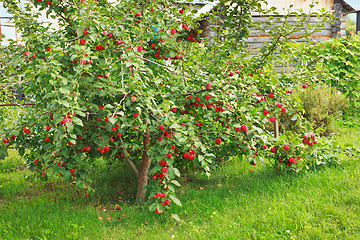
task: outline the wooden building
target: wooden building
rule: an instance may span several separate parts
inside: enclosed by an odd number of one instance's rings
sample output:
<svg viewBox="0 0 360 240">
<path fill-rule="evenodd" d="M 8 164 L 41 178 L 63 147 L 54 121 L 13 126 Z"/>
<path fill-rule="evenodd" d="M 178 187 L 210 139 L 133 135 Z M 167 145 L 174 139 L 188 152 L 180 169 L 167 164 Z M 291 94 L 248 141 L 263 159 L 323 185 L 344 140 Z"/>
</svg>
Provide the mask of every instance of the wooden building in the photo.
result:
<svg viewBox="0 0 360 240">
<path fill-rule="evenodd" d="M 312 38 L 320 41 L 330 37 L 334 37 L 338 35 L 338 31 L 341 36 L 345 36 L 346 20 L 346 15 L 356 10 L 345 1 L 347 0 L 316 0 L 319 2 L 316 6 L 314 10 L 322 8 L 325 8 L 330 11 L 334 11 L 335 17 L 339 18 L 334 20 L 334 24 L 331 24 L 330 20 L 326 23 L 324 28 L 318 33 L 312 37 Z M 281 16 L 286 15 L 291 4 L 293 10 L 302 8 L 306 12 L 310 11 L 309 5 L 312 4 L 313 0 L 267 0 L 267 5 L 263 5 L 264 8 L 276 7 L 280 17 Z M 19 40 L 20 37 L 17 33 L 13 23 L 9 20 L 11 15 L 7 13 L 5 8 L 3 7 L 3 3 L 0 2 L 0 33 L 4 34 L 9 38 L 16 40 Z M 268 34 L 255 29 L 252 29 L 251 33 L 246 42 L 249 46 L 255 49 L 260 47 L 269 40 Z M 208 13 L 219 4 L 219 0 L 215 0 L 211 2 L 204 0 L 193 0 L 192 3 L 199 11 L 195 17 L 200 18 L 200 13 Z M 213 31 L 210 27 L 213 23 L 209 23 L 205 18 L 200 20 L 200 28 L 203 32 L 202 37 L 208 37 L 210 38 L 216 36 L 216 31 Z M 253 14 L 253 20 L 257 22 L 269 22 L 269 16 L 264 16 L 255 12 Z M 52 23 L 54 28 L 58 28 L 56 20 L 46 18 L 44 13 L 44 17 L 39 21 L 46 23 Z M 293 17 L 289 17 L 290 22 L 297 20 Z M 21 4 L 24 5 L 28 0 L 21 0 Z M 315 16 L 310 19 L 310 21 L 317 21 Z M 1 44 L 7 45 L 6 40 Z M 273 22 L 274 26 L 280 22 Z M 178 2 L 185 2 L 182 0 L 178 0 Z M 301 35 L 300 31 L 297 35 Z"/>
<path fill-rule="evenodd" d="M 294 11 L 301 8 L 306 13 L 311 13 L 320 9 L 324 8 L 334 14 L 335 18 L 328 21 L 320 31 L 309 37 L 310 39 L 319 41 L 338 36 L 345 36 L 346 22 L 346 18 L 347 14 L 355 11 L 356 10 L 344 0 L 318 0 L 318 4 L 312 9 L 310 7 L 314 0 L 268 0 L 266 5 L 262 5 L 264 9 L 269 9 L 272 7 L 277 7 L 276 12 L 280 15 L 272 15 L 271 25 L 276 26 L 282 24 L 281 20 L 277 20 L 278 17 L 282 17 L 288 14 L 288 10 L 291 6 L 291 10 Z M 251 31 L 249 38 L 245 40 L 249 47 L 253 49 L 258 49 L 270 40 L 269 35 L 266 31 L 262 31 L 254 28 Z M 215 23 L 210 23 L 205 19 L 200 19 L 200 29 L 204 31 L 201 37 L 208 37 L 210 38 L 216 35 L 216 32 L 209 27 Z M 198 16 L 202 13 L 208 12 L 217 7 L 214 2 L 208 2 L 194 1 L 194 3 L 198 5 L 199 11 Z M 265 16 L 257 12 L 252 13 L 253 21 L 266 24 L 270 22 L 269 16 Z M 294 38 L 299 38 L 297 41 L 305 41 L 305 38 L 300 38 L 302 34 L 301 28 L 299 32 L 294 33 Z M 317 15 L 312 15 L 308 22 L 313 23 L 318 21 Z M 289 23 L 294 22 L 298 19 L 294 16 L 290 16 L 288 19 Z"/>
<path fill-rule="evenodd" d="M 13 40 L 18 41 L 22 40 L 20 35 L 16 30 L 16 28 L 14 24 L 11 20 L 12 15 L 8 13 L 5 7 L 3 2 L 0 2 L 0 34 L 4 34 L 6 36 L 1 43 L 1 45 L 3 45 L 7 46 L 9 42 L 8 43 L 8 39 L 12 39 Z M 48 18 L 46 16 L 46 12 L 44 9 L 40 18 L 39 21 L 47 25 L 51 24 L 52 27 L 56 29 L 60 27 L 59 26 L 58 23 L 56 19 Z M 28 1 L 26 0 L 20 0 L 20 7 L 23 8 Z"/>
</svg>

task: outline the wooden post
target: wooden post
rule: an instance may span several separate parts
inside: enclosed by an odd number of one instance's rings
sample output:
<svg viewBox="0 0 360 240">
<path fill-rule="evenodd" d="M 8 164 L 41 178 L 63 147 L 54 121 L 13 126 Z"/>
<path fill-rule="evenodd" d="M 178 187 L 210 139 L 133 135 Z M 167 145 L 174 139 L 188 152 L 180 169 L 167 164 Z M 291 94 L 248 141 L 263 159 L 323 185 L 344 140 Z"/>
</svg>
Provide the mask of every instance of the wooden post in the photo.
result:
<svg viewBox="0 0 360 240">
<path fill-rule="evenodd" d="M 279 138 L 279 124 L 277 119 L 274 123 L 274 138 Z"/>
<path fill-rule="evenodd" d="M 357 14 L 356 25 L 356 33 L 357 35 L 360 30 L 360 11 L 357 11 L 356 14 Z"/>
<path fill-rule="evenodd" d="M 334 4 L 334 12 L 333 14 L 335 18 L 334 19 L 334 25 L 332 27 L 332 37 L 339 37 L 339 36 L 341 29 L 341 20 L 343 15 L 342 10 L 343 10 L 343 6 L 340 2 Z"/>
</svg>

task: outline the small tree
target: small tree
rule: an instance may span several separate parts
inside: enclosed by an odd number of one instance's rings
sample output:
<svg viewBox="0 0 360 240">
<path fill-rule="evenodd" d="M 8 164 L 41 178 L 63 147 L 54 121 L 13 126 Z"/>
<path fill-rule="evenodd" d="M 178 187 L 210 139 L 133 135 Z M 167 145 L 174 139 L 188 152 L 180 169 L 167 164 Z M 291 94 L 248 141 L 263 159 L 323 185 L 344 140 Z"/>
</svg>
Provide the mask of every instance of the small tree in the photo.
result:
<svg viewBox="0 0 360 240">
<path fill-rule="evenodd" d="M 247 29 L 252 10 L 260 11 L 260 1 L 238 1 L 239 6 L 247 6 L 236 14 L 237 9 L 224 5 L 226 16 L 222 33 L 225 38 L 215 38 L 215 44 L 209 46 L 197 37 L 198 32 L 187 4 L 172 6 L 166 1 L 121 1 L 114 3 L 99 0 L 61 1 L 33 1 L 34 8 L 46 11 L 47 17 L 59 20 L 60 30 L 39 23 L 40 14 L 29 4 L 22 10 L 16 1 L 6 0 L 5 5 L 14 16 L 14 21 L 22 36 L 22 43 L 13 43 L 2 49 L 4 70 L 11 80 L 22 76 L 25 93 L 37 103 L 36 107 L 27 107 L 24 115 L 20 117 L 13 127 L 2 132 L 4 142 L 0 150 L 1 158 L 6 156 L 5 147 L 13 145 L 25 156 L 31 169 L 46 179 L 48 170 L 60 174 L 68 183 L 75 177 L 77 186 L 90 188 L 91 179 L 88 173 L 94 160 L 101 157 L 106 161 L 116 159 L 127 162 L 138 180 L 136 203 L 144 202 L 147 194 L 154 200 L 149 209 L 161 213 L 171 202 L 182 205 L 176 197 L 176 187 L 180 185 L 176 178 L 180 176 L 179 168 L 199 168 L 207 176 L 216 164 L 233 156 L 244 155 L 251 164 L 268 161 L 276 167 L 287 166 L 293 169 L 301 167 L 301 158 L 316 141 L 313 135 L 308 135 L 301 115 L 287 97 L 300 83 L 295 81 L 290 85 L 284 85 L 272 70 L 266 70 L 266 57 L 271 56 L 280 42 L 286 40 L 286 25 L 274 29 L 275 40 L 258 60 L 245 60 L 244 46 L 240 44 L 233 48 L 228 48 L 234 43 L 240 43 L 248 34 Z M 301 134 L 288 132 L 279 139 L 274 139 L 271 127 L 280 113 L 286 113 L 288 117 L 303 129 Z M 228 16 L 233 16 L 239 27 L 231 31 Z M 32 150 L 25 155 L 26 148 Z"/>
</svg>

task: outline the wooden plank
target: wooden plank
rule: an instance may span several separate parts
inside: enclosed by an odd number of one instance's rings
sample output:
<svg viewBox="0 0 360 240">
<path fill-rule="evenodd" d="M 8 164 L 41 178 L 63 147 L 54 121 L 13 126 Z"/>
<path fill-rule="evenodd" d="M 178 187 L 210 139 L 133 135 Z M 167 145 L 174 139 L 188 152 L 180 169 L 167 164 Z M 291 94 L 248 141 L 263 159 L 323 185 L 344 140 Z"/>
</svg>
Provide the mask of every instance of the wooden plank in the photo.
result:
<svg viewBox="0 0 360 240">
<path fill-rule="evenodd" d="M 309 5 L 313 2 L 310 0 L 267 0 L 266 2 L 267 4 L 262 3 L 262 8 L 265 9 L 269 9 L 272 7 L 276 7 L 279 14 L 286 14 L 291 5 L 295 5 L 290 9 L 293 10 L 302 8 L 306 14 L 307 13 L 310 12 L 310 7 Z M 326 8 L 328 10 L 332 10 L 332 8 L 334 4 L 334 0 L 318 0 L 318 5 L 315 5 L 312 11 L 313 12 L 317 10 L 322 8 Z"/>
<path fill-rule="evenodd" d="M 23 104 L 0 104 L 0 107 L 15 106 L 34 106 L 38 104 L 32 103 L 25 103 Z"/>
<path fill-rule="evenodd" d="M 270 22 L 269 17 L 267 16 L 252 16 L 252 21 L 260 23 L 266 22 Z M 319 22 L 319 20 L 317 16 L 311 16 L 309 20 L 307 21 L 310 23 L 314 23 Z M 271 21 L 275 23 L 276 22 L 281 22 L 281 21 L 283 18 L 283 16 L 273 16 L 272 20 Z M 291 16 L 287 18 L 288 23 L 289 22 L 298 22 L 298 18 L 294 16 Z"/>
<path fill-rule="evenodd" d="M 251 44 L 256 43 L 258 44 L 261 43 L 267 43 L 271 41 L 271 38 L 267 36 L 259 36 L 255 37 L 251 37 L 243 41 L 247 44 Z M 324 40 L 333 37 L 330 35 L 311 35 L 307 37 L 309 38 L 307 39 L 314 39 L 312 40 L 322 41 Z M 289 35 L 288 38 L 296 40 L 298 42 L 303 42 L 307 41 L 305 37 L 302 37 L 302 35 Z"/>
<path fill-rule="evenodd" d="M 262 28 L 268 29 L 272 29 L 276 27 L 283 26 L 283 23 L 281 22 L 273 22 L 269 25 L 267 24 L 263 24 L 259 26 L 261 27 L 262 25 Z M 320 28 L 325 29 L 330 29 L 334 26 L 329 22 L 325 22 L 323 26 Z M 309 23 L 311 24 L 305 24 L 304 23 L 303 28 L 306 28 L 314 26 L 314 23 Z M 253 29 L 259 29 L 259 27 L 253 27 L 255 28 L 250 28 Z"/>
<path fill-rule="evenodd" d="M 250 37 L 258 37 L 269 36 L 269 32 L 265 32 L 260 30 L 252 30 L 249 36 Z M 322 29 L 322 30 L 313 34 L 315 36 L 327 36 L 332 34 L 332 30 L 330 29 Z M 302 35 L 304 30 L 305 29 L 300 29 L 303 31 L 298 31 L 293 33 L 292 35 Z"/>
</svg>

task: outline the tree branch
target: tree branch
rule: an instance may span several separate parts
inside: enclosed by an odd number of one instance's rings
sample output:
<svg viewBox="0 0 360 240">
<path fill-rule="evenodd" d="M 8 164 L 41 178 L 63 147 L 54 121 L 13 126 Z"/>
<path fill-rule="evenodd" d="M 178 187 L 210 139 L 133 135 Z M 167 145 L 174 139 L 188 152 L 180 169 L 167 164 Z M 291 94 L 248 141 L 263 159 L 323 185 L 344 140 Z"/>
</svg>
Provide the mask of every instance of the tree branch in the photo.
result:
<svg viewBox="0 0 360 240">
<path fill-rule="evenodd" d="M 125 147 L 125 145 L 122 138 L 120 136 L 120 146 L 122 153 L 123 154 L 126 161 L 129 165 L 132 170 L 136 176 L 137 178 L 139 174 L 138 170 L 133 162 L 133 161 L 130 160 L 129 157 L 128 153 Z"/>
</svg>

